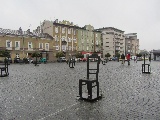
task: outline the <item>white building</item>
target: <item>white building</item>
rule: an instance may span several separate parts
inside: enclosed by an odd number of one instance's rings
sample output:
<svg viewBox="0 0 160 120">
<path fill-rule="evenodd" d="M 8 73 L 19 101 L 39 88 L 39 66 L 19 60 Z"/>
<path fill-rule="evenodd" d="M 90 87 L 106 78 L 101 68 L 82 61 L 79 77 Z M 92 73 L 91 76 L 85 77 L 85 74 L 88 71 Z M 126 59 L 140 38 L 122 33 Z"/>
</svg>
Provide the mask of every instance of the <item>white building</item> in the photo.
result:
<svg viewBox="0 0 160 120">
<path fill-rule="evenodd" d="M 97 30 L 101 31 L 102 35 L 102 45 L 103 57 L 105 57 L 105 54 L 109 53 L 112 56 L 110 57 L 114 57 L 116 53 L 122 54 L 123 52 L 125 55 L 125 40 L 124 31 L 118 29 L 113 27 L 104 27 L 106 28 L 101 28 L 97 29 Z"/>
</svg>

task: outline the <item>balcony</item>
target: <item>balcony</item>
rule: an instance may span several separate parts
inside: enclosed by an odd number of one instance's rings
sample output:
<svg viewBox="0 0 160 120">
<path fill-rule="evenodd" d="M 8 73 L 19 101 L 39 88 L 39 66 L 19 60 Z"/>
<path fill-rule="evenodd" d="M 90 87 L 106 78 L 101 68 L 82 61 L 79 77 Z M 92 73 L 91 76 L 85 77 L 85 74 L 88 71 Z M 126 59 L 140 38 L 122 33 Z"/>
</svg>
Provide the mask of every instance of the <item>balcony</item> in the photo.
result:
<svg viewBox="0 0 160 120">
<path fill-rule="evenodd" d="M 120 47 L 120 44 L 115 44 L 116 47 Z"/>
<path fill-rule="evenodd" d="M 121 49 L 119 48 L 115 48 L 116 51 L 119 51 Z"/>
</svg>

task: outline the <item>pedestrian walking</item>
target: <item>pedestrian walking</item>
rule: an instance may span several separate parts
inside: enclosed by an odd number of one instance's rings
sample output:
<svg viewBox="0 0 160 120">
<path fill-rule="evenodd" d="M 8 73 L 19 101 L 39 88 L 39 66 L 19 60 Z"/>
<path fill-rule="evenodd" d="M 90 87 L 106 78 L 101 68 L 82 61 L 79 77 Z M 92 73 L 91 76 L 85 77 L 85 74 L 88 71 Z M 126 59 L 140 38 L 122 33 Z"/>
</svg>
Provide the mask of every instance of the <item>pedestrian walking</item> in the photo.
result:
<svg viewBox="0 0 160 120">
<path fill-rule="evenodd" d="M 128 65 L 130 65 L 130 54 L 127 54 L 126 58 L 127 56 Z"/>
<path fill-rule="evenodd" d="M 136 60 L 136 57 L 134 57 L 134 64 Z"/>
<path fill-rule="evenodd" d="M 136 57 L 136 60 L 135 60 L 137 64 L 137 55 Z"/>
<path fill-rule="evenodd" d="M 125 62 L 125 55 L 123 54 L 121 55 L 122 63 L 123 65 Z"/>
</svg>

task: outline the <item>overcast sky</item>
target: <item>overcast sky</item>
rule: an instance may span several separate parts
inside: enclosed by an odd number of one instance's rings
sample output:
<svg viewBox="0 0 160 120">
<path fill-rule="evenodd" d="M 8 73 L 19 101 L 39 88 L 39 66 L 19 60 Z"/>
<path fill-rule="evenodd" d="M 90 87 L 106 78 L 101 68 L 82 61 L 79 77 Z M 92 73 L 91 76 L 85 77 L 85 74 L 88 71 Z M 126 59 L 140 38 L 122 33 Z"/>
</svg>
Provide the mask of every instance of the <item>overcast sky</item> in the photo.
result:
<svg viewBox="0 0 160 120">
<path fill-rule="evenodd" d="M 152 50 L 153 49 L 160 49 L 160 0 L 0 0 L 0 28 L 18 30 L 20 26 L 24 30 L 31 29 L 31 30 L 35 29 L 42 21 L 46 20 L 50 20 L 54 21 L 56 19 L 61 20 L 67 20 L 82 27 L 87 24 L 91 24 L 95 29 L 105 27 L 114 27 L 119 29 L 125 31 L 125 33 L 137 33 L 138 37 L 140 41 L 140 49 Z"/>
</svg>

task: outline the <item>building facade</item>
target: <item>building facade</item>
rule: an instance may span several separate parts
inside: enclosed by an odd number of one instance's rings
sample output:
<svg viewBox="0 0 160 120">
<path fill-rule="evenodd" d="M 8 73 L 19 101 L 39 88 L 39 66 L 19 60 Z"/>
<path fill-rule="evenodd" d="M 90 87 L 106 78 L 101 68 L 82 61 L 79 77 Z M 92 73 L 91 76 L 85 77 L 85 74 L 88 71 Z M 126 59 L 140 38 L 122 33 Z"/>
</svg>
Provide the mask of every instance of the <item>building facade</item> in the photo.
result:
<svg viewBox="0 0 160 120">
<path fill-rule="evenodd" d="M 22 31 L 21 27 L 19 30 L 15 30 L 5 29 L 0 28 L 0 50 L 8 50 L 10 52 L 10 56 L 12 59 L 17 58 L 23 59 L 24 58 L 30 58 L 32 53 L 37 52 L 41 53 L 42 55 L 42 57 L 46 57 L 48 61 L 53 61 L 53 54 L 52 50 L 53 38 L 47 34 L 43 34 L 33 33 L 29 31 L 31 30 L 23 31 Z"/>
<path fill-rule="evenodd" d="M 139 39 L 137 39 L 137 33 L 128 33 L 130 34 L 125 34 L 125 51 L 126 53 L 130 53 L 132 57 L 133 56 L 137 56 L 135 55 L 139 53 Z"/>
<path fill-rule="evenodd" d="M 110 57 L 115 57 L 116 53 L 122 54 L 123 52 L 125 55 L 125 40 L 124 31 L 118 29 L 113 27 L 103 27 L 105 28 L 100 28 L 96 30 L 101 31 L 102 37 L 101 35 L 102 39 L 102 53 L 104 58 L 107 53 L 108 53 L 112 56 Z"/>
<path fill-rule="evenodd" d="M 85 25 L 84 27 L 78 29 L 78 50 L 76 51 L 81 52 L 82 52 L 82 55 L 83 53 L 85 57 L 86 55 L 87 54 L 93 54 L 91 53 L 96 52 L 100 54 L 101 50 L 101 32 L 97 31 L 95 31 L 93 26 L 89 25 Z"/>
<path fill-rule="evenodd" d="M 150 50 L 151 55 L 151 59 L 155 61 L 160 61 L 160 49 L 158 50 L 154 50 L 154 48 L 151 52 Z"/>
<path fill-rule="evenodd" d="M 77 49 L 78 33 L 78 31 L 79 27 L 75 25 L 73 25 L 73 22 L 65 21 L 67 20 L 60 21 L 59 22 L 57 18 L 54 22 L 50 21 L 46 21 L 46 20 L 42 23 L 41 28 L 42 33 L 46 33 L 52 36 L 54 40 L 53 41 L 53 48 L 54 56 L 56 56 L 56 53 L 60 51 L 64 52 L 66 55 L 67 58 L 70 55 L 72 55 L 76 53 Z"/>
</svg>

